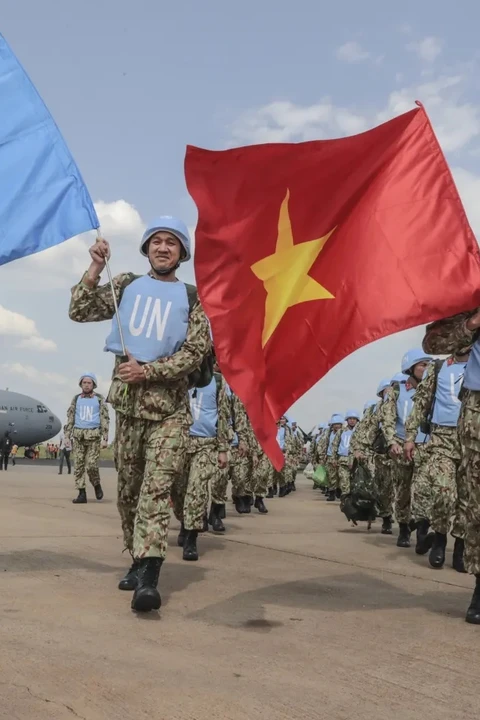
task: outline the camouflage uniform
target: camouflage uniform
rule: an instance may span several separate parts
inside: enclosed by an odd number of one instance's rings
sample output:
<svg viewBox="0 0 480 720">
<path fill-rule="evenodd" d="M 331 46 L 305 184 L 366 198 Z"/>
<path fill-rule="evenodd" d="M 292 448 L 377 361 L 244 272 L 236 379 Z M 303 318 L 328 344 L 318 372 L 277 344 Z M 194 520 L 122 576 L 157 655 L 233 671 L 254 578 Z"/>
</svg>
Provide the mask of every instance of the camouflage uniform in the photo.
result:
<svg viewBox="0 0 480 720">
<path fill-rule="evenodd" d="M 284 489 L 290 481 L 291 469 L 287 465 L 287 458 L 291 457 L 294 446 L 293 435 L 288 425 L 285 425 L 285 434 L 284 449 L 283 451 L 285 459 L 285 463 L 281 470 L 277 470 L 273 467 L 273 485 L 278 487 L 280 489 Z"/>
<path fill-rule="evenodd" d="M 355 452 L 360 452 L 364 459 L 368 470 L 375 481 L 375 490 L 377 497 L 378 512 L 380 518 L 390 518 L 393 514 L 393 496 L 392 461 L 388 455 L 382 455 L 374 452 L 372 446 L 379 429 L 379 419 L 382 400 L 379 400 L 376 406 L 367 409 L 354 434 L 350 447 L 352 456 Z"/>
<path fill-rule="evenodd" d="M 73 452 L 75 485 L 77 490 L 85 490 L 85 473 L 87 474 L 90 482 L 94 487 L 100 485 L 99 461 L 102 440 L 108 442 L 109 422 L 109 412 L 103 396 L 93 391 L 92 396 L 97 397 L 99 401 L 100 411 L 100 428 L 83 429 L 75 427 L 75 415 L 77 399 L 81 394 L 74 397 L 67 412 L 67 419 L 65 435 L 73 439 Z"/>
<path fill-rule="evenodd" d="M 272 486 L 273 480 L 274 469 L 268 457 L 263 450 L 253 434 L 252 440 L 253 468 L 252 479 L 253 477 L 252 488 L 252 492 L 256 498 L 265 498 L 268 492 L 268 488 Z"/>
<path fill-rule="evenodd" d="M 238 437 L 239 444 L 247 448 L 247 453 L 242 455 L 238 446 L 231 447 L 231 455 L 232 459 L 230 476 L 232 484 L 232 495 L 237 498 L 251 496 L 252 456 L 250 447 L 251 441 L 251 426 L 244 405 L 236 395 L 232 393 L 232 408 L 233 428 Z"/>
<path fill-rule="evenodd" d="M 285 457 L 287 482 L 295 482 L 302 451 L 303 443 L 299 435 L 298 427 L 296 431 L 290 430 L 291 436 L 291 443 Z"/>
<path fill-rule="evenodd" d="M 175 517 L 184 524 L 185 530 L 193 530 L 202 531 L 204 526 L 204 518 L 208 503 L 209 483 L 215 476 L 218 465 L 218 453 L 226 453 L 229 448 L 228 436 L 229 432 L 230 401 L 222 378 L 217 395 L 218 421 L 217 419 L 217 437 L 197 437 L 189 436 L 188 441 L 184 468 L 178 491 L 172 496 Z"/>
<path fill-rule="evenodd" d="M 446 535 L 450 528 L 452 516 L 455 517 L 452 533 L 453 537 L 464 538 L 464 532 L 466 499 L 466 490 L 463 473 L 460 473 L 461 453 L 457 427 L 432 425 L 431 437 L 425 449 L 425 460 L 414 474 L 413 483 L 413 514 L 416 521 L 429 520 L 433 531 Z M 436 387 L 435 376 L 435 364 L 428 367 L 425 375 L 415 395 L 413 410 L 406 423 L 406 442 L 414 442 L 419 425 L 426 417 L 434 401 Z"/>
<path fill-rule="evenodd" d="M 426 445 L 417 443 L 414 463 L 406 461 L 403 456 L 393 459 L 392 466 L 393 483 L 395 494 L 395 514 L 397 522 L 409 525 L 411 518 L 411 507 L 412 481 L 414 469 L 419 467 L 424 458 Z M 380 419 L 387 446 L 390 448 L 395 442 L 403 448 L 404 442 L 396 435 L 397 405 L 399 390 L 398 384 L 387 388 L 380 410 Z"/>
<path fill-rule="evenodd" d="M 173 355 L 144 365 L 145 382 L 125 385 L 117 374 L 117 367 L 125 358 L 116 357 L 111 387 L 107 399 L 116 411 L 115 462 L 118 475 L 118 507 L 122 524 L 125 546 L 136 559 L 165 557 L 168 541 L 168 530 L 170 518 L 170 494 L 175 502 L 178 485 L 182 475 L 189 428 L 192 423 L 188 394 L 188 375 L 198 368 L 211 347 L 208 324 L 201 305 L 197 302 L 189 316 L 187 335 L 182 347 Z M 98 280 L 92 289 L 82 282 L 72 288 L 69 315 L 72 320 L 79 322 L 96 322 L 112 319 L 114 312 L 112 293 L 109 283 L 99 287 Z M 126 281 L 137 276 L 128 273 L 117 275 L 113 280 L 117 301 Z"/>
<path fill-rule="evenodd" d="M 458 426 L 458 435 L 462 453 L 461 468 L 466 488 L 465 533 L 465 547 L 464 560 L 467 571 L 479 577 L 480 573 L 480 391 L 462 389 L 462 406 Z M 423 343 L 423 350 L 433 354 L 449 354 L 474 343 L 478 337 L 478 331 L 470 331 L 466 326 L 466 322 L 476 311 L 462 313 L 428 325 Z"/>
<path fill-rule="evenodd" d="M 337 432 L 332 446 L 332 456 L 335 460 L 336 464 L 338 481 L 338 486 L 342 495 L 347 495 L 350 491 L 351 461 L 351 455 L 347 456 L 348 457 L 338 455 L 338 451 L 343 430 Z"/>
</svg>

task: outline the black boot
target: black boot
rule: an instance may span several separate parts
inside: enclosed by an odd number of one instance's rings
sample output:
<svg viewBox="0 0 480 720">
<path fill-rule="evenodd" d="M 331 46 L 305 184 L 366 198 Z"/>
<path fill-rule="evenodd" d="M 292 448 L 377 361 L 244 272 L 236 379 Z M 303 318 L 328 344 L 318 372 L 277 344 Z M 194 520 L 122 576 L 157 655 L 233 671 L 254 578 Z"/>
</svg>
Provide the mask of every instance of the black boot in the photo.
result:
<svg viewBox="0 0 480 720">
<path fill-rule="evenodd" d="M 381 530 L 381 534 L 390 535 L 392 534 L 392 520 L 391 516 L 383 517 L 383 521 Z"/>
<path fill-rule="evenodd" d="M 480 625 L 480 575 L 476 575 L 476 584 L 470 605 L 467 611 L 465 619 L 467 623 Z"/>
<path fill-rule="evenodd" d="M 286 485 L 283 486 L 279 488 L 278 497 L 281 498 L 285 497 L 288 494 Z"/>
<path fill-rule="evenodd" d="M 244 514 L 245 512 L 244 500 L 243 497 L 235 497 L 235 508 L 238 514 Z"/>
<path fill-rule="evenodd" d="M 163 562 L 162 558 L 154 557 L 156 558 L 145 558 L 139 561 L 139 568 L 137 572 L 137 583 L 131 603 L 131 608 L 138 612 L 148 612 L 152 610 L 158 610 L 161 606 L 161 598 L 157 588 L 160 571 Z"/>
<path fill-rule="evenodd" d="M 194 530 L 186 530 L 186 532 L 183 550 L 183 560 L 190 561 L 198 561 L 198 556 L 197 543 L 198 531 Z"/>
<path fill-rule="evenodd" d="M 211 507 L 210 516 L 210 523 L 214 532 L 225 532 L 225 527 L 222 521 L 221 516 L 221 511 L 225 506 L 222 504 L 216 504 L 212 503 Z"/>
<path fill-rule="evenodd" d="M 205 514 L 203 520 L 203 527 L 201 532 L 208 532 L 209 527 L 208 522 L 208 517 L 206 513 Z"/>
<path fill-rule="evenodd" d="M 399 523 L 399 534 L 396 545 L 401 548 L 410 548 L 410 529 L 408 523 Z"/>
<path fill-rule="evenodd" d="M 336 499 L 340 499 L 342 494 L 340 488 L 337 488 L 335 491 L 335 493 Z"/>
<path fill-rule="evenodd" d="M 98 485 L 94 486 L 95 495 L 97 500 L 99 501 L 103 499 L 104 495 L 103 490 L 100 483 Z"/>
<path fill-rule="evenodd" d="M 263 498 L 257 497 L 255 498 L 255 502 L 254 504 L 256 509 L 262 514 L 266 514 L 268 513 L 268 509 L 266 507 L 264 503 Z"/>
<path fill-rule="evenodd" d="M 140 565 L 138 561 L 134 560 L 131 566 L 125 575 L 119 583 L 118 588 L 120 590 L 129 591 L 133 591 L 137 586 L 137 576 Z"/>
<path fill-rule="evenodd" d="M 467 572 L 464 565 L 464 558 L 463 560 L 464 552 L 464 540 L 459 538 L 455 538 L 455 542 L 454 546 L 452 564 L 453 569 L 461 573 L 465 573 Z"/>
<path fill-rule="evenodd" d="M 269 499 L 273 499 L 274 497 L 273 489 L 271 486 L 268 490 L 267 498 Z"/>
<path fill-rule="evenodd" d="M 430 522 L 426 519 L 423 519 L 416 522 L 416 541 L 415 552 L 419 555 L 424 555 L 430 551 L 433 545 L 434 533 L 429 533 Z"/>
<path fill-rule="evenodd" d="M 76 498 L 71 502 L 74 504 L 83 504 L 87 503 L 87 500 L 86 489 L 80 489 L 77 498 Z"/>
<path fill-rule="evenodd" d="M 334 489 L 332 490 L 328 490 L 326 494 L 326 500 L 329 502 L 334 502 L 336 499 L 336 490 Z"/>
<path fill-rule="evenodd" d="M 244 496 L 243 497 L 244 509 L 244 513 L 246 514 L 251 513 L 251 507 L 253 503 L 253 497 L 249 496 L 250 495 L 246 495 Z"/>
<path fill-rule="evenodd" d="M 433 545 L 429 555 L 429 563 L 431 567 L 435 569 L 442 569 L 445 561 L 445 553 L 447 542 L 447 535 L 441 533 L 435 532 L 435 536 L 433 541 Z"/>
<path fill-rule="evenodd" d="M 296 483 L 294 479 L 291 484 L 292 492 L 295 492 L 296 490 Z"/>
<path fill-rule="evenodd" d="M 186 533 L 183 521 L 182 520 L 180 530 L 177 539 L 177 544 L 178 546 L 183 548 Z"/>
<path fill-rule="evenodd" d="M 278 485 L 275 483 L 273 486 L 272 491 L 274 496 L 276 496 L 278 493 Z"/>
</svg>

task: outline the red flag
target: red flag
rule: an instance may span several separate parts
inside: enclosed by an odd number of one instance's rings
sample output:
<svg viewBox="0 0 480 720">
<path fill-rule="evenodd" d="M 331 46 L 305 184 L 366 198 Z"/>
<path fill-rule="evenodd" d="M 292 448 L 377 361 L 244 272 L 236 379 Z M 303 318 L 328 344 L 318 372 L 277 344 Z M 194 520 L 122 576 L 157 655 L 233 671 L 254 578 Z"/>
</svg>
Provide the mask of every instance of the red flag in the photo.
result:
<svg viewBox="0 0 480 720">
<path fill-rule="evenodd" d="M 186 182 L 199 214 L 196 235 L 195 269 L 200 299 L 211 323 L 217 356 L 226 380 L 244 403 L 257 437 L 277 469 L 284 462 L 276 440 L 276 420 L 297 400 L 343 358 L 376 339 L 480 305 L 480 259 L 479 250 L 448 167 L 423 106 L 419 107 L 364 133 L 348 138 L 292 144 L 266 144 L 215 152 L 188 146 L 185 161 Z"/>
</svg>

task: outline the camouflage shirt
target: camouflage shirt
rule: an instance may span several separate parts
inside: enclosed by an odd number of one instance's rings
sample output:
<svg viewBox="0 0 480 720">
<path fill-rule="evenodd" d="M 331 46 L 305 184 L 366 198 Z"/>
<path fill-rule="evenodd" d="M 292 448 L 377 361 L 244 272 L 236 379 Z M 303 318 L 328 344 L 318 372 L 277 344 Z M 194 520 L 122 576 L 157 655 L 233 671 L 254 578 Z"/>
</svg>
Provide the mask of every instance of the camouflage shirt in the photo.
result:
<svg viewBox="0 0 480 720">
<path fill-rule="evenodd" d="M 351 441 L 350 449 L 350 453 L 372 451 L 372 445 L 378 432 L 379 416 L 382 400 L 379 400 L 376 405 L 367 409 L 363 417 L 359 423 Z"/>
<path fill-rule="evenodd" d="M 188 375 L 198 368 L 211 347 L 208 323 L 201 305 L 198 301 L 190 313 L 186 338 L 180 349 L 172 355 L 143 365 L 146 377 L 145 381 L 139 384 L 124 384 L 116 373 L 119 364 L 125 362 L 125 358 L 116 356 L 112 378 L 112 382 L 107 399 L 117 412 L 132 417 L 148 420 L 160 421 L 174 414 L 178 416 L 181 423 L 190 426 L 192 422 L 188 393 Z M 99 322 L 113 319 L 114 313 L 114 306 L 111 288 L 109 283 L 100 286 L 98 280 L 92 289 L 81 281 L 72 290 L 69 311 L 69 318 L 76 322 Z M 138 277 L 130 273 L 122 273 L 113 278 L 115 293 L 118 302 L 126 280 Z"/>
<path fill-rule="evenodd" d="M 93 393 L 93 396 L 97 397 L 99 401 L 100 411 L 100 428 L 82 429 L 82 436 L 85 440 L 94 439 L 102 439 L 108 442 L 109 424 L 110 421 L 108 407 L 102 395 L 98 393 Z M 81 395 L 81 393 L 74 396 L 67 412 L 67 420 L 65 432 L 66 437 L 71 438 L 75 427 L 75 417 L 77 400 Z"/>
<path fill-rule="evenodd" d="M 422 347 L 425 352 L 430 354 L 439 355 L 452 354 L 465 347 L 474 343 L 480 334 L 478 330 L 470 331 L 466 326 L 466 322 L 475 314 L 476 310 L 462 313 L 457 315 L 431 323 L 426 328 L 426 333 L 423 340 Z"/>
</svg>

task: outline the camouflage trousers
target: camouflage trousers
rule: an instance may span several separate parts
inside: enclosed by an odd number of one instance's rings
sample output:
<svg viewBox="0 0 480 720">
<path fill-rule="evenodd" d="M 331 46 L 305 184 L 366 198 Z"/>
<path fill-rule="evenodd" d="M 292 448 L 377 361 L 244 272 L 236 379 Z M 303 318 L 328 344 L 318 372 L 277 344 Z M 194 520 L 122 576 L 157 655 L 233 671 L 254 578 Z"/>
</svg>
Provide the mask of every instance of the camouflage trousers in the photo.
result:
<svg viewBox="0 0 480 720">
<path fill-rule="evenodd" d="M 349 457 L 339 456 L 338 461 L 337 469 L 338 477 L 338 485 L 340 489 L 342 495 L 347 495 L 350 491 L 351 465 Z M 329 482 L 329 488 L 332 489 Z"/>
<path fill-rule="evenodd" d="M 251 494 L 252 470 L 252 459 L 250 455 L 241 456 L 237 447 L 233 447 L 231 451 L 231 467 L 230 476 L 232 484 L 232 493 L 234 497 L 242 497 Z"/>
<path fill-rule="evenodd" d="M 392 459 L 387 455 L 383 455 L 375 454 L 373 460 L 375 484 L 376 489 L 378 510 L 379 518 L 391 517 L 393 514 L 394 488 L 393 484 Z"/>
<path fill-rule="evenodd" d="M 170 520 L 170 498 L 178 506 L 188 438 L 188 429 L 184 424 L 183 416 L 178 417 L 174 415 L 161 422 L 138 419 L 116 412 L 116 431 L 114 452 L 115 464 L 118 475 L 117 504 L 122 526 L 125 546 L 136 559 L 148 557 L 165 557 L 168 544 L 168 531 Z"/>
<path fill-rule="evenodd" d="M 333 491 L 337 489 L 339 481 L 338 467 L 336 461 L 327 456 L 326 465 L 327 474 L 328 482 L 328 490 Z"/>
<path fill-rule="evenodd" d="M 460 538 L 464 538 L 465 515 L 467 500 L 465 475 L 461 470 L 461 450 L 459 445 L 457 428 L 436 426 L 433 430 L 430 441 L 426 447 L 424 459 L 414 474 L 412 487 L 413 495 L 413 502 L 412 509 L 415 520 L 428 519 L 433 531 L 444 534 L 448 534 L 453 517 L 452 536 Z"/>
<path fill-rule="evenodd" d="M 465 482 L 467 500 L 465 518 L 465 545 L 464 560 L 466 569 L 470 573 L 480 576 L 480 392 L 467 391 L 462 403 L 458 429 L 459 437 L 462 453 L 461 469 L 460 473 Z"/>
<path fill-rule="evenodd" d="M 174 513 L 178 521 L 183 522 L 186 530 L 203 530 L 204 516 L 208 505 L 209 483 L 215 476 L 218 465 L 218 447 L 216 438 L 205 438 L 189 437 L 182 477 L 177 490 L 172 499 Z"/>
<path fill-rule="evenodd" d="M 273 481 L 274 469 L 268 457 L 264 452 L 254 458 L 251 490 L 251 494 L 259 498 L 265 498 L 268 492 L 268 488 L 272 486 Z"/>
<path fill-rule="evenodd" d="M 73 436 L 74 440 L 73 447 L 74 471 L 75 485 L 78 490 L 85 489 L 86 485 L 85 480 L 85 473 L 87 474 L 90 482 L 94 487 L 100 484 L 99 461 L 100 457 L 101 441 L 100 434 L 95 438 L 85 438 L 85 434 L 81 429 L 77 428 L 73 432 Z M 90 435 L 92 431 L 88 431 Z"/>
<path fill-rule="evenodd" d="M 414 471 L 420 466 L 423 461 L 425 454 L 426 445 L 417 443 L 415 451 L 415 458 L 414 462 L 408 462 L 404 460 L 403 455 L 392 460 L 392 477 L 395 496 L 395 518 L 398 523 L 409 523 L 411 519 L 412 484 Z M 395 442 L 403 448 L 403 441 L 395 437 Z"/>
<path fill-rule="evenodd" d="M 298 462 L 298 455 L 294 454 L 286 454 L 285 459 L 285 466 L 286 482 L 295 482 L 297 474 Z"/>
<path fill-rule="evenodd" d="M 231 470 L 230 466 L 231 456 L 229 452 L 229 467 L 222 469 L 216 466 L 211 482 L 211 500 L 213 504 L 224 505 L 227 501 L 227 491 Z"/>
</svg>

